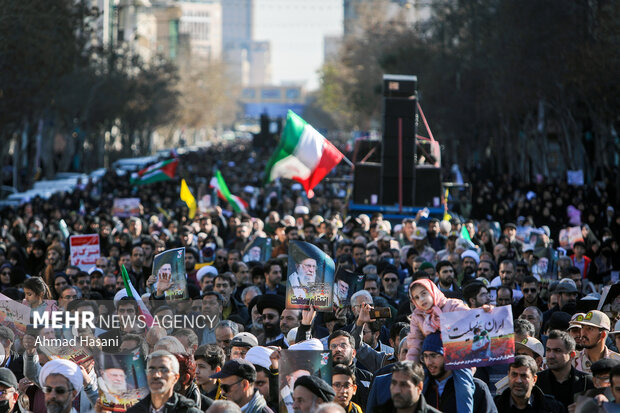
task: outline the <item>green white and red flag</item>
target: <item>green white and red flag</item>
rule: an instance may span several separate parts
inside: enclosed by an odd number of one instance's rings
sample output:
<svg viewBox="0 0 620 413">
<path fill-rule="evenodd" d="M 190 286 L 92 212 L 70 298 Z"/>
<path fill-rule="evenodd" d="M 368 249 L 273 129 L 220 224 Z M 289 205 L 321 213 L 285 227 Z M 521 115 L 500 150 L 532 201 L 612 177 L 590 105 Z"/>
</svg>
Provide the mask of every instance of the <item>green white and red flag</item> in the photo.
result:
<svg viewBox="0 0 620 413">
<path fill-rule="evenodd" d="M 154 321 L 153 317 L 143 301 L 141 297 L 133 285 L 129 277 L 126 269 L 124 265 L 121 265 L 121 274 L 126 292 L 128 297 L 136 301 L 138 305 L 139 312 L 143 317 L 145 323 L 148 328 L 152 327 Z"/>
<path fill-rule="evenodd" d="M 174 158 L 156 163 L 133 174 L 129 182 L 134 185 L 141 185 L 171 180 L 174 179 L 178 165 L 178 159 Z"/>
<path fill-rule="evenodd" d="M 286 178 L 295 180 L 301 184 L 310 198 L 314 196 L 313 189 L 345 156 L 321 134 L 303 119 L 292 111 L 288 110 L 287 119 L 279 144 L 268 163 L 265 172 L 264 180 L 266 184 L 277 178 Z"/>
<path fill-rule="evenodd" d="M 235 195 L 231 194 L 221 173 L 219 170 L 215 170 L 215 175 L 210 182 L 210 187 L 215 189 L 219 198 L 228 202 L 231 206 L 235 212 L 239 212 L 246 213 L 248 208 L 248 204 L 246 201 Z"/>
</svg>

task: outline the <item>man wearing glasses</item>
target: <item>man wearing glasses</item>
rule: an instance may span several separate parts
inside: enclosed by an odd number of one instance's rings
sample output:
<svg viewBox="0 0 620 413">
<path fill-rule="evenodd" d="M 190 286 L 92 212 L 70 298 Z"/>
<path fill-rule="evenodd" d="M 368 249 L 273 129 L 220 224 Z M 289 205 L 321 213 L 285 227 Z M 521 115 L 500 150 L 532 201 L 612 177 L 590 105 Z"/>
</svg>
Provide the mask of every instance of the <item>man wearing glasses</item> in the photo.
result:
<svg viewBox="0 0 620 413">
<path fill-rule="evenodd" d="M 361 406 L 351 401 L 357 390 L 357 387 L 355 383 L 355 376 L 352 370 L 346 366 L 339 364 L 333 367 L 332 372 L 332 386 L 336 393 L 335 402 L 345 409 L 346 412 L 355 413 L 362 413 Z"/>
<path fill-rule="evenodd" d="M 315 259 L 311 258 L 306 258 L 296 265 L 296 271 L 290 275 L 290 283 L 292 287 L 307 287 L 314 284 L 316 281 L 316 274 L 317 264 Z"/>
<path fill-rule="evenodd" d="M 127 410 L 127 413 L 201 413 L 201 410 L 195 407 L 195 402 L 179 394 L 174 391 L 174 386 L 180 376 L 179 371 L 179 361 L 174 355 L 164 350 L 159 350 L 151 353 L 147 361 L 147 384 L 151 393 L 141 400 L 135 405 Z"/>
<path fill-rule="evenodd" d="M 543 312 L 547 311 L 547 305 L 540 297 L 539 281 L 534 276 L 526 276 L 523 281 L 521 287 L 523 294 L 523 296 L 513 308 L 513 315 L 515 318 L 520 316 L 521 313 L 528 307 L 534 306 L 538 308 Z"/>
<path fill-rule="evenodd" d="M 78 365 L 68 360 L 60 359 L 56 359 L 47 362 L 41 369 L 39 375 L 39 382 L 43 391 L 46 408 L 48 413 L 76 413 L 76 410 L 72 407 L 72 403 L 75 398 L 82 391 L 84 378 L 81 370 Z"/>
<path fill-rule="evenodd" d="M 63 310 L 67 310 L 69 303 L 77 299 L 81 299 L 82 297 L 81 291 L 76 287 L 66 285 L 62 290 L 59 297 L 58 302 L 59 307 L 63 309 Z"/>
<path fill-rule="evenodd" d="M 361 369 L 355 366 L 356 360 L 355 340 L 351 334 L 345 331 L 340 330 L 336 330 L 328 337 L 328 349 L 332 352 L 333 362 L 343 365 L 351 369 L 355 377 L 355 383 L 357 387 L 356 394 L 351 399 L 356 403 L 365 409 L 370 390 L 370 384 L 373 379 L 373 374 L 366 370 Z"/>
<path fill-rule="evenodd" d="M 16 378 L 12 371 L 7 368 L 0 368 L 0 411 L 5 412 L 12 412 L 15 405 L 18 399 L 19 395 L 18 390 L 17 392 L 18 384 Z"/>
<path fill-rule="evenodd" d="M 381 295 L 388 300 L 389 304 L 396 308 L 398 308 L 400 304 L 403 300 L 407 300 L 406 295 L 401 291 L 400 286 L 400 280 L 398 276 L 398 272 L 397 268 L 393 265 L 387 265 L 383 271 L 382 270 L 381 280 L 383 288 Z"/>
<path fill-rule="evenodd" d="M 242 359 L 235 359 L 227 362 L 219 372 L 210 377 L 214 379 L 220 379 L 220 386 L 223 396 L 227 399 L 237 404 L 244 413 L 274 413 L 267 405 L 267 402 L 255 386 L 256 376 L 256 370 L 250 362 Z"/>
</svg>

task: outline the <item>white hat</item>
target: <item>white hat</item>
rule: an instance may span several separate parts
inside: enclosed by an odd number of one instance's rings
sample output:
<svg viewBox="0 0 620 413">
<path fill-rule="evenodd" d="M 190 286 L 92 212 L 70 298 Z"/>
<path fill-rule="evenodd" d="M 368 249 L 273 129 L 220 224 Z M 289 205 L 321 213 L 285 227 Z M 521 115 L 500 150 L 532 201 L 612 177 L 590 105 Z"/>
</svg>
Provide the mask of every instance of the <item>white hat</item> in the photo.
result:
<svg viewBox="0 0 620 413">
<path fill-rule="evenodd" d="M 521 346 L 529 349 L 541 357 L 544 357 L 544 348 L 542 343 L 537 339 L 533 337 L 528 337 L 519 342 L 515 342 L 515 346 L 517 347 Z"/>
<path fill-rule="evenodd" d="M 271 366 L 271 362 L 270 357 L 274 350 L 266 347 L 260 346 L 256 346 L 249 349 L 245 356 L 245 360 L 257 366 L 259 366 L 269 370 Z"/>
<path fill-rule="evenodd" d="M 464 258 L 469 257 L 473 259 L 476 263 L 477 264 L 479 264 L 480 260 L 480 258 L 478 254 L 475 251 L 471 250 L 465 250 L 461 255 L 461 259 L 464 260 Z"/>
<path fill-rule="evenodd" d="M 218 272 L 216 268 L 212 266 L 208 265 L 202 267 L 197 271 L 196 276 L 197 281 L 200 283 L 201 280 L 205 275 L 210 274 L 214 276 L 218 276 Z"/>
<path fill-rule="evenodd" d="M 617 321 L 614 327 L 614 331 L 610 332 L 610 334 L 615 334 L 620 333 L 620 320 L 618 321 Z"/>
<path fill-rule="evenodd" d="M 299 215 L 305 215 L 310 213 L 308 207 L 303 205 L 297 205 L 294 210 L 294 214 Z"/>
<path fill-rule="evenodd" d="M 123 298 L 128 296 L 125 288 L 123 288 L 116 293 L 113 300 L 115 308 L 116 307 L 118 306 L 118 302 Z"/>
<path fill-rule="evenodd" d="M 298 328 L 299 327 L 293 327 L 288 333 L 286 337 L 288 342 L 291 343 L 295 343 L 295 339 L 297 334 Z"/>
<path fill-rule="evenodd" d="M 413 236 L 411 237 L 415 240 L 422 240 L 426 238 L 427 234 L 427 233 L 426 229 L 418 227 L 414 232 Z"/>
<path fill-rule="evenodd" d="M 41 386 L 45 386 L 46 380 L 49 374 L 58 374 L 64 376 L 71 384 L 78 394 L 79 394 L 83 387 L 83 382 L 84 378 L 80 368 L 77 364 L 71 361 L 63 359 L 55 359 L 47 362 L 41 369 L 39 375 L 39 382 Z"/>
<path fill-rule="evenodd" d="M 288 349 L 289 351 L 294 350 L 325 350 L 325 349 L 322 343 L 319 339 L 313 338 L 312 339 L 303 341 L 295 344 L 289 347 Z"/>
</svg>

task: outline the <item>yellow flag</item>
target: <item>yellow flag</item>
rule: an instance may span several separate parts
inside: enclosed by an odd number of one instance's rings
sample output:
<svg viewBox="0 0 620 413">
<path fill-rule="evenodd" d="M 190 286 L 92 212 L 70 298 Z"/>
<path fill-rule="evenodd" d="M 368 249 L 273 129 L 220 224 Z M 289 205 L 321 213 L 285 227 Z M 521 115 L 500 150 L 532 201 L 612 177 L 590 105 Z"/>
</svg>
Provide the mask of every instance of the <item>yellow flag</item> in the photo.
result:
<svg viewBox="0 0 620 413">
<path fill-rule="evenodd" d="M 190 191 L 185 180 L 183 178 L 181 185 L 180 195 L 180 199 L 184 201 L 187 205 L 189 209 L 189 219 L 193 219 L 196 213 L 197 205 L 196 200 Z"/>
</svg>

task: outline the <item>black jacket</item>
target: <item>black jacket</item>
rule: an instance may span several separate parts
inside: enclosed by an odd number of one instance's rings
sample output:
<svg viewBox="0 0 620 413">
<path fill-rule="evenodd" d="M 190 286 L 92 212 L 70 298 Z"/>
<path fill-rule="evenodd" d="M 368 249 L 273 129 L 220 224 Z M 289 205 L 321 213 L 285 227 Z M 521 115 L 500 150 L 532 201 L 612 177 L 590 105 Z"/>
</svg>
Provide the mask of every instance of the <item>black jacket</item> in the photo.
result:
<svg viewBox="0 0 620 413">
<path fill-rule="evenodd" d="M 185 397 L 194 402 L 195 406 L 196 407 L 205 412 L 210 407 L 213 402 L 213 400 L 206 395 L 202 393 L 196 384 L 192 383 L 185 392 L 184 397 Z"/>
<path fill-rule="evenodd" d="M 355 395 L 353 396 L 352 401 L 360 406 L 364 412 L 366 409 L 367 402 L 370 392 L 370 384 L 372 383 L 374 376 L 372 373 L 366 370 L 355 367 L 355 360 L 353 364 L 353 369 L 356 379 L 357 390 Z"/>
<path fill-rule="evenodd" d="M 23 356 L 19 355 L 15 350 L 11 349 L 10 354 L 10 358 L 7 364 L 4 366 L 12 371 L 16 377 L 17 381 L 21 380 L 24 376 L 24 365 Z"/>
<path fill-rule="evenodd" d="M 515 319 L 519 317 L 523 312 L 526 307 L 524 299 L 524 297 L 523 297 L 516 303 L 518 304 L 513 305 L 513 316 Z M 537 301 L 535 306 L 539 309 L 544 313 L 544 312 L 548 311 L 548 307 L 546 303 L 540 297 L 537 297 Z"/>
<path fill-rule="evenodd" d="M 286 296 L 286 288 L 284 285 L 280 284 L 276 284 L 276 293 L 277 295 Z M 266 286 L 264 285 L 260 287 L 260 288 L 263 294 L 266 294 Z"/>
<path fill-rule="evenodd" d="M 442 395 L 439 396 L 435 387 L 430 384 L 432 380 L 428 380 L 428 383 L 425 382 L 425 389 L 424 394 L 426 399 L 429 404 L 443 412 L 457 412 L 457 406 L 456 402 L 457 396 L 455 390 L 453 377 L 446 382 Z M 473 397 L 474 405 L 473 413 L 497 413 L 493 398 L 486 383 L 479 379 L 474 378 L 475 389 Z"/>
<path fill-rule="evenodd" d="M 594 388 L 591 375 L 577 370 L 572 366 L 569 380 L 570 380 L 572 384 L 571 390 L 573 395 L 587 391 Z M 559 399 L 556 395 L 552 393 L 552 387 L 553 373 L 549 370 L 545 370 L 537 374 L 538 378 L 536 384 L 542 391 L 543 393 L 551 395 Z"/>
<path fill-rule="evenodd" d="M 441 413 L 440 411 L 427 404 L 427 403 L 423 395 L 421 393 L 418 403 L 417 407 L 415 411 L 417 413 Z M 392 413 L 396 411 L 396 410 L 391 399 L 384 404 L 374 408 L 373 412 L 380 413 Z"/>
<path fill-rule="evenodd" d="M 172 397 L 169 398 L 164 407 L 163 413 L 203 413 L 200 409 L 196 408 L 194 402 L 177 393 L 173 393 Z M 127 410 L 127 413 L 149 413 L 151 404 L 151 396 L 150 393 L 146 397 Z"/>
<path fill-rule="evenodd" d="M 540 388 L 535 385 L 532 394 L 534 398 L 533 403 L 534 409 L 539 412 L 552 413 L 566 413 L 566 408 L 551 395 L 544 394 Z M 499 412 L 508 413 L 517 410 L 511 408 L 511 391 L 509 387 L 502 394 L 495 397 L 495 403 Z"/>
</svg>

